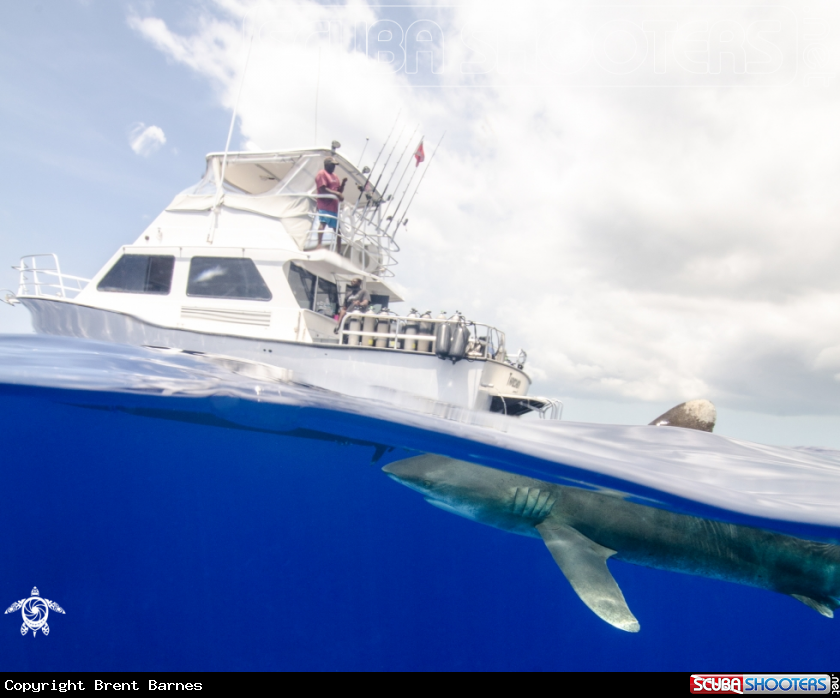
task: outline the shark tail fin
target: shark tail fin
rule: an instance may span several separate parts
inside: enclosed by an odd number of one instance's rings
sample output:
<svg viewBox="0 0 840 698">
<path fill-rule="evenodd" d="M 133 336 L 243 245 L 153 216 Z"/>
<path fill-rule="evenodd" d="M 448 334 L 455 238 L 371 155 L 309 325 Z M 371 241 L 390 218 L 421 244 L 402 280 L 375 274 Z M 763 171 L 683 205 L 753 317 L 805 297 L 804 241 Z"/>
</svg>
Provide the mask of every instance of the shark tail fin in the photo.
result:
<svg viewBox="0 0 840 698">
<path fill-rule="evenodd" d="M 630 610 L 617 583 L 607 568 L 606 560 L 616 552 L 594 542 L 576 530 L 568 526 L 545 521 L 536 527 L 552 556 L 582 601 L 599 617 L 615 627 L 628 632 L 639 632 L 640 625 Z"/>
<path fill-rule="evenodd" d="M 824 616 L 830 618 L 834 618 L 834 610 L 827 605 L 805 596 L 793 594 L 791 596 Z"/>
</svg>

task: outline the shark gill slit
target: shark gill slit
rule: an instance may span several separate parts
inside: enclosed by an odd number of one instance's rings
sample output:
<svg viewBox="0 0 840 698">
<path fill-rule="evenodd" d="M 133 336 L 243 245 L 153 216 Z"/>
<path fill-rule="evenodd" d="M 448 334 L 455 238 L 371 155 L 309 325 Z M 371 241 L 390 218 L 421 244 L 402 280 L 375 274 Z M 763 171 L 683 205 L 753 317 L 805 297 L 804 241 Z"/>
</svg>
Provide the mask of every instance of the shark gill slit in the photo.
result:
<svg viewBox="0 0 840 698">
<path fill-rule="evenodd" d="M 531 488 L 530 487 L 525 511 L 525 515 L 529 518 L 534 518 L 538 501 L 541 491 L 539 488 Z"/>
<path fill-rule="evenodd" d="M 514 491 L 513 509 L 513 513 L 520 515 L 522 514 L 527 500 L 528 488 L 520 487 L 516 487 Z"/>
</svg>

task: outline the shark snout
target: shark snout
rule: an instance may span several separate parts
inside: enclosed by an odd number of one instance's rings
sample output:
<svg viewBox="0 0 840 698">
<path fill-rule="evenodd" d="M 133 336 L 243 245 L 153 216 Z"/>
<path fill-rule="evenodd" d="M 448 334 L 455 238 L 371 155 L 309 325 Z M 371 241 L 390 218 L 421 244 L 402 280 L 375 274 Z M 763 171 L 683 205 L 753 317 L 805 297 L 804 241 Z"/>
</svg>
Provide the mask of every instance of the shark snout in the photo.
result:
<svg viewBox="0 0 840 698">
<path fill-rule="evenodd" d="M 387 475 L 400 484 L 427 495 L 438 487 L 442 483 L 440 463 L 443 460 L 449 460 L 442 457 L 429 454 L 425 454 L 387 464 L 382 470 Z"/>
<path fill-rule="evenodd" d="M 390 478 L 404 486 L 426 495 L 432 484 L 423 477 L 423 473 L 415 472 L 415 469 L 403 465 L 403 462 L 397 462 L 381 468 Z"/>
<path fill-rule="evenodd" d="M 382 468 L 382 471 L 386 474 L 392 479 L 398 482 L 402 482 L 406 475 L 401 471 L 403 470 L 399 467 L 400 463 L 392 463 Z"/>
<path fill-rule="evenodd" d="M 394 479 L 401 482 L 410 481 L 417 481 L 429 479 L 430 473 L 437 461 L 441 457 L 424 455 L 393 462 L 382 468 L 383 471 Z"/>
</svg>

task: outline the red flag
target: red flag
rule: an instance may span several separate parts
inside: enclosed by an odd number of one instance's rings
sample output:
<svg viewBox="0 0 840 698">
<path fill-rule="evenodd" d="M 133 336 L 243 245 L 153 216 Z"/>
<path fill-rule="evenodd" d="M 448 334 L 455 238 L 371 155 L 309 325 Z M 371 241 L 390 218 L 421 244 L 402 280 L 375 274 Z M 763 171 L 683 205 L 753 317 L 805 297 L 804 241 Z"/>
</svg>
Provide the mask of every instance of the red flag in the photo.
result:
<svg viewBox="0 0 840 698">
<path fill-rule="evenodd" d="M 423 144 L 422 139 L 414 154 L 416 161 L 416 168 L 422 162 L 424 162 L 425 158 L 425 154 Z"/>
</svg>

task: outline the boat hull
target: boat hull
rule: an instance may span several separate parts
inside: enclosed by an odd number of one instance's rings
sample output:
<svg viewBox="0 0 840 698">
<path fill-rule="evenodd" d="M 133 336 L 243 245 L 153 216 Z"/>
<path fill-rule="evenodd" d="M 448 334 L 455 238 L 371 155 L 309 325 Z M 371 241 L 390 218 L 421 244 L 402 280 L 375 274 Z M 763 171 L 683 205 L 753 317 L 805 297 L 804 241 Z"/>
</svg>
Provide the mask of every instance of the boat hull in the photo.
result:
<svg viewBox="0 0 840 698">
<path fill-rule="evenodd" d="M 382 348 L 329 344 L 307 343 L 244 337 L 159 326 L 124 313 L 87 306 L 68 300 L 20 297 L 20 301 L 31 313 L 35 333 L 80 338 L 138 346 L 166 347 L 209 354 L 235 357 L 290 369 L 297 380 L 330 390 L 361 397 L 384 396 L 391 392 L 415 396 L 471 409 L 489 410 L 495 394 L 526 395 L 531 382 L 524 370 L 490 359 L 452 362 L 433 355 Z"/>
</svg>

